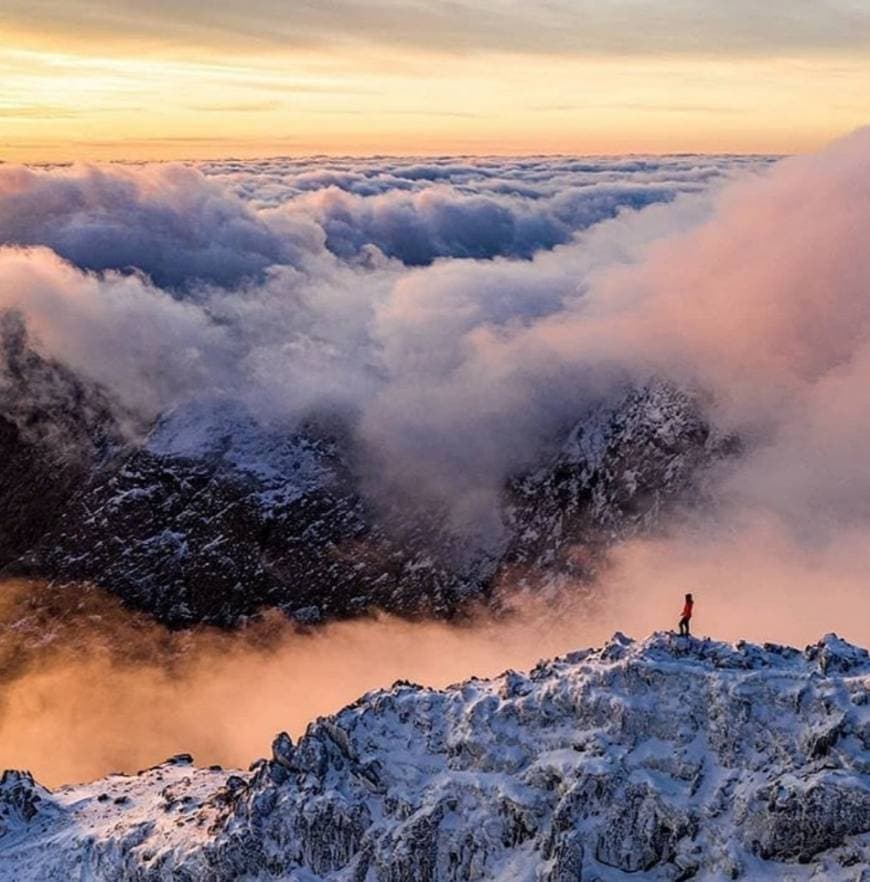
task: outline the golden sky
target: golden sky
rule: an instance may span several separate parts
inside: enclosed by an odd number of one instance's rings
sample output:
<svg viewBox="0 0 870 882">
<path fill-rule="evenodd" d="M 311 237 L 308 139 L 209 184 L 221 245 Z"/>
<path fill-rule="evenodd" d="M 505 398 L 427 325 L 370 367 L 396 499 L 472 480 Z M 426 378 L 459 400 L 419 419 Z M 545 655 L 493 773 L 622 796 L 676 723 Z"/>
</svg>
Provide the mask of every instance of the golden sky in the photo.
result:
<svg viewBox="0 0 870 882">
<path fill-rule="evenodd" d="M 137 0 L 4 0 L 0 9 L 0 158 L 9 161 L 176 158 L 325 153 L 450 153 L 793 152 L 813 149 L 836 135 L 870 122 L 870 4 L 861 0 L 773 0 L 767 3 L 709 0 L 480 0 L 476 3 L 416 0 L 363 3 L 358 0 Z"/>
</svg>

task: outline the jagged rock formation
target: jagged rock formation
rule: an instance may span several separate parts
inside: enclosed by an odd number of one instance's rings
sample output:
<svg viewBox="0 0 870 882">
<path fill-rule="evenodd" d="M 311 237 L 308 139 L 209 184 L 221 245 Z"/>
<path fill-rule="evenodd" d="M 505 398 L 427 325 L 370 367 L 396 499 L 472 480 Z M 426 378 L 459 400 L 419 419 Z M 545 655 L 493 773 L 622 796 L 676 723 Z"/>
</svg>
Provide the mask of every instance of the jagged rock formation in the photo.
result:
<svg viewBox="0 0 870 882">
<path fill-rule="evenodd" d="M 509 483 L 507 517 L 509 539 L 501 564 L 521 574 L 512 581 L 536 585 L 565 579 L 576 580 L 593 570 L 602 550 L 617 540 L 655 528 L 668 507 L 678 500 L 686 502 L 690 492 L 699 497 L 710 466 L 740 451 L 738 440 L 731 436 L 717 436 L 704 419 L 694 397 L 662 383 L 627 392 L 618 403 L 596 407 L 576 423 L 556 456 L 534 471 Z"/>
<path fill-rule="evenodd" d="M 393 511 L 367 497 L 354 467 L 356 452 L 351 430 L 320 420 L 291 430 L 256 420 L 239 402 L 223 399 L 194 401 L 162 416 L 139 441 L 127 441 L 104 394 L 28 348 L 19 325 L 4 339 L 0 421 L 0 572 L 71 582 L 92 581 L 174 627 L 205 621 L 226 626 L 264 606 L 279 607 L 303 622 L 353 614 L 373 606 L 404 614 L 454 615 L 471 599 L 490 598 L 504 580 L 538 589 L 591 576 L 604 548 L 616 539 L 656 524 L 666 509 L 696 490 L 710 464 L 731 452 L 728 442 L 713 435 L 693 397 L 662 383 L 628 391 L 582 415 L 559 450 L 532 472 L 509 481 L 504 490 L 504 533 L 493 542 L 455 534 L 441 511 Z"/>
<path fill-rule="evenodd" d="M 308 882 L 467 882 L 484 879 L 517 882 L 614 882 L 631 878 L 650 880 L 790 879 L 862 882 L 870 865 L 870 659 L 867 652 L 831 636 L 804 651 L 773 645 L 725 644 L 658 634 L 639 645 L 620 635 L 599 651 L 583 651 L 539 665 L 528 674 L 509 672 L 491 681 L 473 680 L 439 691 L 399 682 L 391 689 L 369 693 L 333 717 L 318 719 L 296 746 L 284 733 L 275 739 L 270 760 L 257 760 L 246 774 L 195 768 L 184 755 L 147 771 L 48 792 L 25 773 L 6 773 L 0 784 L 0 843 L 5 879 L 22 882 L 78 879 L 145 882 L 291 879 Z"/>
</svg>

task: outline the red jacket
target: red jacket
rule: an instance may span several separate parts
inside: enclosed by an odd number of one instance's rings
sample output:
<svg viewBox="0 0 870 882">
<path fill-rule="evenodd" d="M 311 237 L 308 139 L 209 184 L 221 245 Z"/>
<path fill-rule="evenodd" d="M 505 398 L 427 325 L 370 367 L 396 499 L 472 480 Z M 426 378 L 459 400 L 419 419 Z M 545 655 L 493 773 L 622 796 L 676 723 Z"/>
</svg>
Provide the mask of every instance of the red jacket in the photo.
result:
<svg viewBox="0 0 870 882">
<path fill-rule="evenodd" d="M 693 601 L 687 600 L 685 603 L 682 613 L 682 617 L 687 619 L 691 618 L 693 606 Z"/>
</svg>

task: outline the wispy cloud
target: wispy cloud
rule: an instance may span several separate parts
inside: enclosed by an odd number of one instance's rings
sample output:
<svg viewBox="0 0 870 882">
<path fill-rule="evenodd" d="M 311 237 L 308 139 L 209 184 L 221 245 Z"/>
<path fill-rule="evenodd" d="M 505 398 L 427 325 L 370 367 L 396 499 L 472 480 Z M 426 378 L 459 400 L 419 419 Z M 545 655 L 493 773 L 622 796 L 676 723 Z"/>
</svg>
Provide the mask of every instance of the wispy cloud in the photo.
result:
<svg viewBox="0 0 870 882">
<path fill-rule="evenodd" d="M 74 109 L 61 105 L 45 105 L 33 104 L 35 105 L 0 106 L 0 117 L 28 119 L 69 119 L 79 115 Z"/>
<path fill-rule="evenodd" d="M 225 51 L 361 44 L 413 46 L 448 53 L 480 50 L 545 54 L 622 55 L 699 54 L 730 56 L 844 51 L 858 54 L 870 48 L 870 7 L 847 0 L 794 0 L 786 5 L 748 0 L 653 3 L 639 0 L 555 0 L 517 4 L 488 0 L 445 2 L 430 0 L 408 3 L 385 0 L 333 0 L 329 3 L 269 0 L 215 0 L 207 5 L 187 0 L 170 3 L 163 0 L 143 6 L 134 0 L 68 0 L 60 5 L 49 0 L 6 0 L 0 21 L 8 30 L 63 34 L 66 39 L 86 41 L 95 37 L 168 45 L 213 46 Z"/>
<path fill-rule="evenodd" d="M 190 105 L 188 109 L 198 112 L 233 113 L 250 113 L 269 112 L 279 110 L 285 105 L 279 101 L 251 101 L 253 102 L 225 103 L 216 103 L 201 105 Z"/>
<path fill-rule="evenodd" d="M 599 110 L 628 111 L 656 113 L 721 114 L 738 114 L 744 111 L 737 107 L 721 104 L 649 103 L 626 101 L 624 102 L 583 102 L 572 104 L 555 104 L 529 105 L 527 109 L 536 112 L 555 112 L 578 113 L 586 111 Z"/>
<path fill-rule="evenodd" d="M 444 111 L 418 109 L 377 109 L 376 116 L 405 116 L 480 119 L 488 117 L 493 115 L 482 112 Z M 298 108 L 297 111 L 309 114 L 349 116 L 372 116 L 374 111 L 351 108 L 328 108 L 312 107 L 310 108 Z"/>
</svg>

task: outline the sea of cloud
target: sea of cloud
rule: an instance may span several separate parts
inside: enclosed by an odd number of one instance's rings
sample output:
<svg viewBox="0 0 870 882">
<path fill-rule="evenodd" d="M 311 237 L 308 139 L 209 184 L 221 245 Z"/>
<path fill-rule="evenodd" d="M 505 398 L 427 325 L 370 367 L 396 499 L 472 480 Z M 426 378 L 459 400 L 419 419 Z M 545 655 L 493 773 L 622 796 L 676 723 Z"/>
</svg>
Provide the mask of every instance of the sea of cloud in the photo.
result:
<svg viewBox="0 0 870 882">
<path fill-rule="evenodd" d="M 315 413 L 338 412 L 354 429 L 374 484 L 443 500 L 472 519 L 486 516 L 506 476 L 535 462 L 588 405 L 630 384 L 657 377 L 705 392 L 713 421 L 747 441 L 747 456 L 722 492 L 794 522 L 808 505 L 822 518 L 870 517 L 862 396 L 868 343 L 868 131 L 861 131 L 814 156 L 783 159 L 739 157 L 281 159 L 175 164 L 0 168 L 0 308 L 20 312 L 37 346 L 101 386 L 145 422 L 187 400 L 217 395 L 241 398 L 264 419 L 297 422 Z"/>
<path fill-rule="evenodd" d="M 40 168 L 0 167 L 0 308 L 20 312 L 37 346 L 101 386 L 146 423 L 168 408 L 211 395 L 239 397 L 264 419 L 294 423 L 315 413 L 337 412 L 352 426 L 373 484 L 447 502 L 468 521 L 487 517 L 507 476 L 534 463 L 589 404 L 652 376 L 704 391 L 714 423 L 743 437 L 747 453 L 720 491 L 740 512 L 766 512 L 798 530 L 812 510 L 813 536 L 870 518 L 870 460 L 864 440 L 870 427 L 862 404 L 870 362 L 870 253 L 864 244 L 870 221 L 870 131 L 860 131 L 815 155 L 778 160 L 755 157 L 304 159 Z"/>
<path fill-rule="evenodd" d="M 0 307 L 21 312 L 37 344 L 148 419 L 188 399 L 216 394 L 240 397 L 268 419 L 300 420 L 314 410 L 338 411 L 355 425 L 379 485 L 409 485 L 448 497 L 490 497 L 504 475 L 533 461 L 597 390 L 597 366 L 572 367 L 546 350 L 507 365 L 498 357 L 544 321 L 590 299 L 589 280 L 596 267 L 636 260 L 646 243 L 707 216 L 714 193 L 740 174 L 759 174 L 771 161 L 765 158 L 680 156 L 609 158 L 274 159 L 261 161 L 39 168 L 0 166 Z"/>
<path fill-rule="evenodd" d="M 313 258 L 324 253 L 354 265 L 371 263 L 374 252 L 410 266 L 425 266 L 440 258 L 531 257 L 537 252 L 570 242 L 576 233 L 623 211 L 674 200 L 680 194 L 701 192 L 742 168 L 764 165 L 763 157 L 691 157 L 619 159 L 535 158 L 511 159 L 281 159 L 180 164 L 80 166 L 42 170 L 7 166 L 0 169 L 0 242 L 47 246 L 78 267 L 91 270 L 136 268 L 148 274 L 158 286 L 181 290 L 208 282 L 229 288 L 274 266 L 307 267 Z"/>
<path fill-rule="evenodd" d="M 723 637 L 807 641 L 830 629 L 870 642 L 870 400 L 870 130 L 842 139 L 816 155 L 783 159 L 732 157 L 341 159 L 325 158 L 148 165 L 75 166 L 44 169 L 0 166 L 0 309 L 20 312 L 36 346 L 96 383 L 147 422 L 165 409 L 212 395 L 239 397 L 264 420 L 294 423 L 314 412 L 337 411 L 354 430 L 372 485 L 445 502 L 470 523 L 492 515 L 504 477 L 535 462 L 587 405 L 652 376 L 703 392 L 711 422 L 742 437 L 743 454 L 720 479 L 716 511 L 674 531 L 617 547 L 602 586 L 607 598 L 593 622 L 578 608 L 560 612 L 558 629 L 548 608 L 527 609 L 508 626 L 485 620 L 471 630 L 387 622 L 350 624 L 339 640 L 293 637 L 264 653 L 240 651 L 197 719 L 224 720 L 227 696 L 249 695 L 251 679 L 273 684 L 298 706 L 299 723 L 315 712 L 324 677 L 313 677 L 311 690 L 292 672 L 328 670 L 331 702 L 410 670 L 433 682 L 528 661 L 620 628 L 638 633 L 673 624 L 682 591 L 696 593 L 700 630 Z M 50 745 L 52 726 L 32 735 L 33 702 L 57 703 L 81 671 L 67 663 L 43 670 L 43 689 L 18 681 L 2 734 L 8 743 Z M 190 697 L 216 682 L 210 641 L 197 658 L 207 673 L 166 685 L 181 719 L 190 717 Z M 109 663 L 100 672 L 112 696 L 149 694 L 155 681 Z M 95 725 L 87 724 L 64 769 L 104 767 Z M 286 708 L 256 700 L 267 722 L 243 740 L 264 739 Z M 211 753 L 241 762 L 241 745 L 229 738 Z M 350 675 L 361 652 L 377 658 L 364 679 Z M 194 743 L 209 741 L 190 720 L 181 727 Z M 88 744 L 101 760 L 75 766 Z M 146 737 L 128 763 L 155 749 Z M 119 724 L 116 744 L 133 743 Z"/>
</svg>

